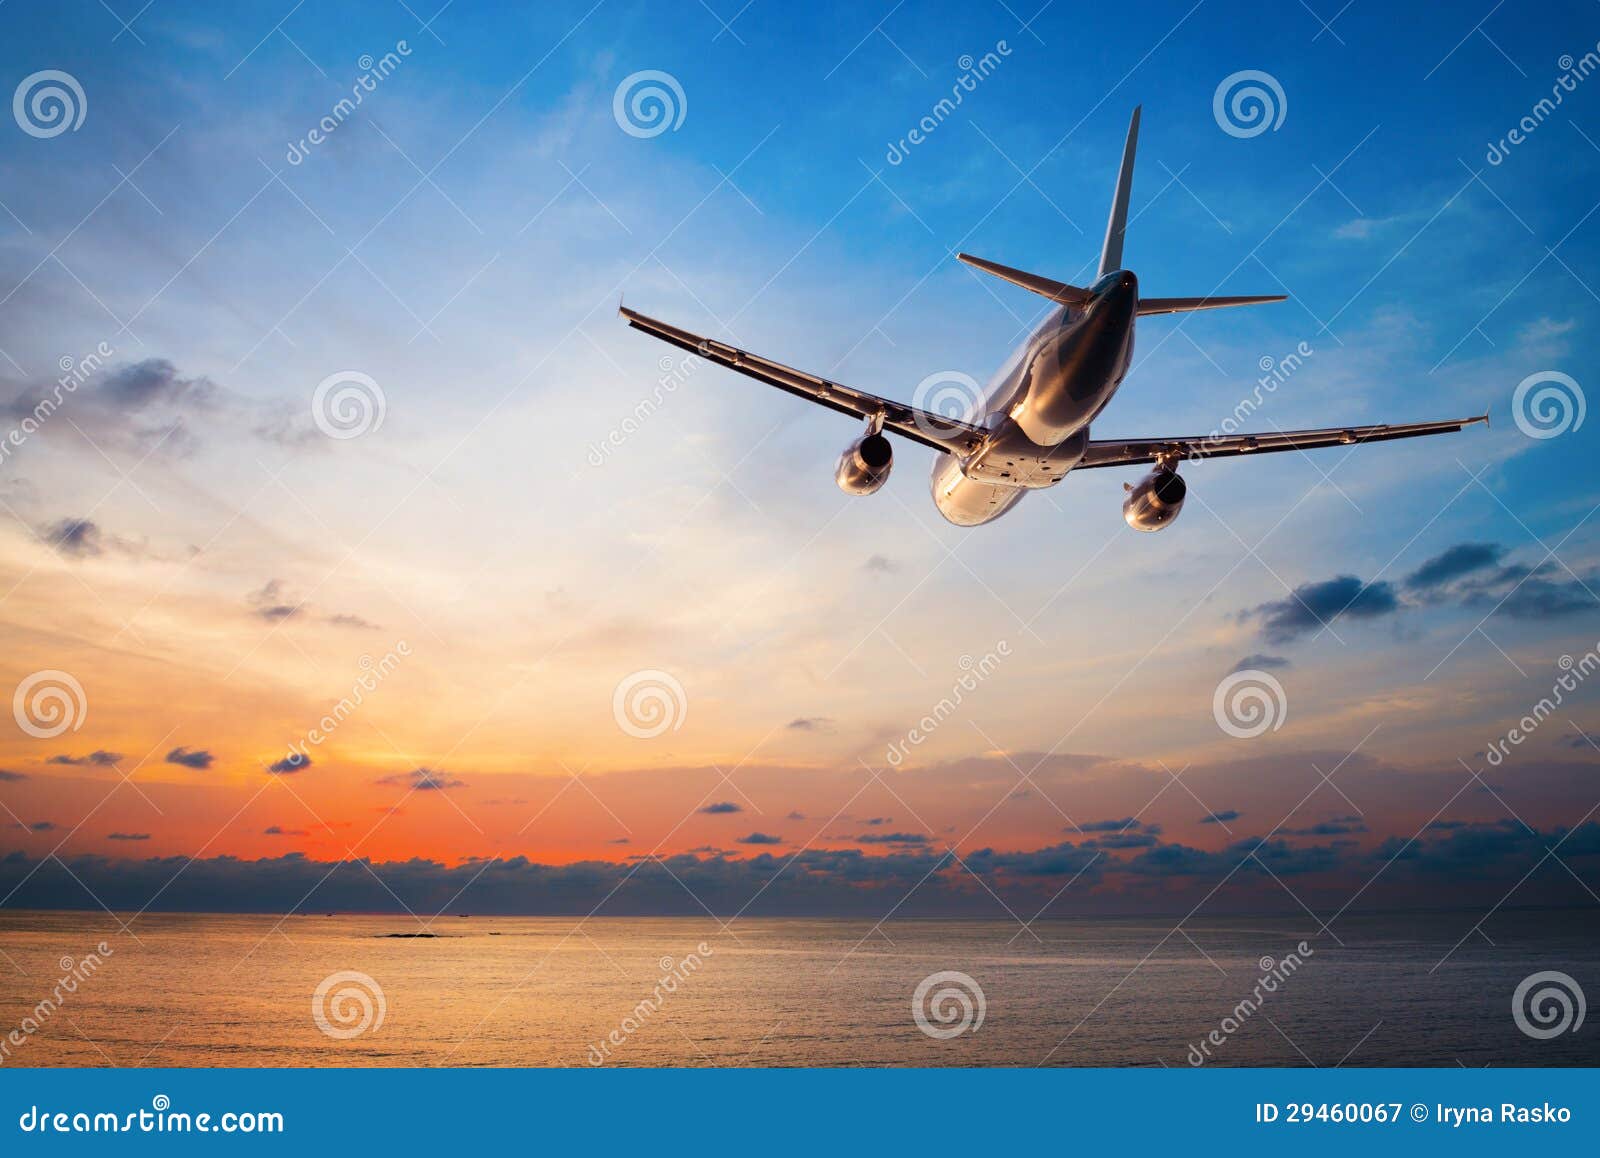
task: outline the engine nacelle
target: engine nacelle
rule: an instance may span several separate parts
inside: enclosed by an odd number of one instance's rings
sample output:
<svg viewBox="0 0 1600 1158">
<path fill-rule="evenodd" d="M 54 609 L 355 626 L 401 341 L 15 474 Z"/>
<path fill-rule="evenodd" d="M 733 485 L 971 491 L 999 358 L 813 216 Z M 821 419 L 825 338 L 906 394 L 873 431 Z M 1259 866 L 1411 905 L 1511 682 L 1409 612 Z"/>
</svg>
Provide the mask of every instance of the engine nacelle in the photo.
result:
<svg viewBox="0 0 1600 1158">
<path fill-rule="evenodd" d="M 1186 484 L 1176 472 L 1158 468 L 1129 489 L 1123 508 L 1123 515 L 1129 526 L 1138 531 L 1153 532 L 1161 529 L 1175 520 L 1181 509 L 1186 495 Z"/>
<path fill-rule="evenodd" d="M 881 433 L 865 435 L 849 446 L 841 456 L 836 471 L 836 481 L 841 490 L 854 495 L 867 495 L 878 491 L 888 479 L 893 464 L 893 448 L 888 438 Z"/>
</svg>

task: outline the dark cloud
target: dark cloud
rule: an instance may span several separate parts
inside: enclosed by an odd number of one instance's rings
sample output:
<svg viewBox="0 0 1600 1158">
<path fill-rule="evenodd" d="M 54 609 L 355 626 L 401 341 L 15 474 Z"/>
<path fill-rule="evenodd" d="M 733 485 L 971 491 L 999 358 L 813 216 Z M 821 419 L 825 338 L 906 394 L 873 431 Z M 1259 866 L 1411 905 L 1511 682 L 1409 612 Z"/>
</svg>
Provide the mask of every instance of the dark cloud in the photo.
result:
<svg viewBox="0 0 1600 1158">
<path fill-rule="evenodd" d="M 1401 607 L 1393 586 L 1384 580 L 1368 584 L 1353 575 L 1343 575 L 1325 581 L 1303 584 L 1293 590 L 1287 598 L 1262 604 L 1245 614 L 1245 618 L 1258 618 L 1261 622 L 1261 635 L 1268 643 L 1283 644 L 1313 632 L 1341 618 L 1372 619 L 1393 614 Z"/>
<path fill-rule="evenodd" d="M 756 831 L 738 839 L 737 843 L 748 845 L 776 845 L 782 843 L 782 837 Z"/>
<path fill-rule="evenodd" d="M 358 615 L 347 613 L 337 613 L 328 617 L 327 622 L 336 626 L 367 630 L 378 630 L 378 625 Z"/>
<path fill-rule="evenodd" d="M 1085 822 L 1072 831 L 1084 833 L 1094 833 L 1109 832 L 1118 833 L 1130 831 L 1145 831 L 1159 834 L 1161 829 L 1159 824 L 1146 824 L 1131 816 L 1120 819 L 1113 819 Z"/>
<path fill-rule="evenodd" d="M 1229 673 L 1247 670 L 1262 670 L 1283 669 L 1291 666 L 1291 661 L 1285 657 L 1262 653 L 1255 653 L 1241 658 L 1231 669 Z"/>
<path fill-rule="evenodd" d="M 871 817 L 863 820 L 862 823 L 871 826 L 881 826 L 892 822 L 893 817 Z"/>
<path fill-rule="evenodd" d="M 863 565 L 863 569 L 874 573 L 891 574 L 899 571 L 899 564 L 894 560 L 880 554 L 872 554 Z"/>
<path fill-rule="evenodd" d="M 185 746 L 179 746 L 168 752 L 165 757 L 165 762 L 194 769 L 208 769 L 213 763 L 215 759 L 214 755 L 207 750 L 199 749 L 191 749 Z"/>
<path fill-rule="evenodd" d="M 28 778 L 25 774 L 5 769 L 0 769 L 0 782 L 16 782 L 24 780 Z"/>
<path fill-rule="evenodd" d="M 1230 822 L 1239 819 L 1243 814 L 1237 809 L 1224 809 L 1201 818 L 1197 821 L 1202 824 L 1213 824 Z"/>
<path fill-rule="evenodd" d="M 267 766 L 267 772 L 280 775 L 297 773 L 311 767 L 313 762 L 307 753 L 291 752 L 283 758 L 274 762 Z"/>
<path fill-rule="evenodd" d="M 29 831 L 40 833 L 53 831 L 58 827 L 55 823 L 48 821 L 37 821 L 26 826 Z"/>
<path fill-rule="evenodd" d="M 293 601 L 286 597 L 283 581 L 275 578 L 269 580 L 259 589 L 247 595 L 246 599 L 256 617 L 275 622 L 288 619 L 301 613 L 303 606 L 301 602 Z"/>
<path fill-rule="evenodd" d="M 108 834 L 107 839 L 117 841 L 145 841 L 150 839 L 150 833 L 138 833 L 112 832 Z"/>
<path fill-rule="evenodd" d="M 301 837 L 309 835 L 307 831 L 303 829 L 286 829 L 277 825 L 272 825 L 263 830 L 263 835 L 276 836 Z"/>
<path fill-rule="evenodd" d="M 51 756 L 46 762 L 54 765 L 93 766 L 113 766 L 125 758 L 124 754 L 100 749 L 84 755 L 59 754 Z"/>
<path fill-rule="evenodd" d="M 430 791 L 466 787 L 467 783 L 446 772 L 422 766 L 405 773 L 387 776 L 379 779 L 377 783 L 387 785 L 399 785 L 422 791 Z"/>
<path fill-rule="evenodd" d="M 137 544 L 105 532 L 99 525 L 87 518 L 63 518 L 40 529 L 39 535 L 49 545 L 63 555 L 78 559 L 96 557 L 113 552 L 135 556 L 143 549 Z"/>
<path fill-rule="evenodd" d="M 733 802 L 714 802 L 697 810 L 702 814 L 715 815 L 739 813 L 744 810 L 741 806 Z"/>
<path fill-rule="evenodd" d="M 828 730 L 832 727 L 833 720 L 829 717 L 822 717 L 802 717 L 791 720 L 785 727 L 791 730 L 804 731 L 810 732 Z"/>
<path fill-rule="evenodd" d="M 1420 591 L 1430 591 L 1468 575 L 1495 565 L 1505 553 L 1505 548 L 1497 544 L 1468 542 L 1455 545 L 1426 561 L 1403 581 L 1406 587 Z"/>
<path fill-rule="evenodd" d="M 890 832 L 891 833 L 872 833 L 859 835 L 854 838 L 857 843 L 909 846 L 928 845 L 932 839 L 926 834 Z"/>
<path fill-rule="evenodd" d="M 207 403 L 213 399 L 217 388 L 208 378 L 183 378 L 172 363 L 164 359 L 149 359 L 113 370 L 104 380 L 97 392 L 98 397 L 114 408 L 132 411 L 142 410 L 158 405 L 176 406 Z"/>
<path fill-rule="evenodd" d="M 796 810 L 797 811 L 790 811 L 785 818 L 796 821 L 807 819 L 804 814 Z"/>
<path fill-rule="evenodd" d="M 1329 836 L 1367 833 L 1368 829 L 1363 819 L 1355 814 L 1335 817 L 1301 828 L 1284 828 L 1277 831 L 1286 836 Z"/>
</svg>

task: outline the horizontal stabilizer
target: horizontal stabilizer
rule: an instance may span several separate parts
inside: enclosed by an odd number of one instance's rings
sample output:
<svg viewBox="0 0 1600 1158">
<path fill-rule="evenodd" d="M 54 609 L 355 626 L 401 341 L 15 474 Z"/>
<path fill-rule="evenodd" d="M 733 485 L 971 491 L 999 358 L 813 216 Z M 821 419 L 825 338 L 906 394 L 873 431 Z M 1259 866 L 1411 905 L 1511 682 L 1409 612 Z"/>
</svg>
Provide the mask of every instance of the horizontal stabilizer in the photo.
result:
<svg viewBox="0 0 1600 1158">
<path fill-rule="evenodd" d="M 1262 295 L 1258 296 L 1227 296 L 1160 298 L 1140 298 L 1136 312 L 1141 316 L 1187 312 L 1286 301 L 1286 295 Z"/>
<path fill-rule="evenodd" d="M 971 266 L 1054 301 L 1067 305 L 1082 305 L 1091 300 L 1093 295 L 1089 290 L 1035 275 L 1010 267 L 962 253 L 957 255 L 959 260 Z"/>
</svg>

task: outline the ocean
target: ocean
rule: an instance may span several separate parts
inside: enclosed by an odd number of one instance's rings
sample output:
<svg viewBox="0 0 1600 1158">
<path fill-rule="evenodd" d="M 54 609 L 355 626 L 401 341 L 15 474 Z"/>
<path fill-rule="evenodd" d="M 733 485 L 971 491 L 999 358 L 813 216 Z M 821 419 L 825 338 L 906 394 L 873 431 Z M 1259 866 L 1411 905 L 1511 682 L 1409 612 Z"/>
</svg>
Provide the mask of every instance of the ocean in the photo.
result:
<svg viewBox="0 0 1600 1158">
<path fill-rule="evenodd" d="M 1178 928 L 1156 917 L 1019 922 L 740 919 L 724 927 L 713 919 L 439 917 L 425 928 L 411 916 L 140 915 L 0 911 L 0 1066 L 1173 1066 L 1376 1066 L 1593 1065 L 1600 1061 L 1600 1030 L 1579 1012 L 1600 989 L 1600 925 L 1593 911 L 1500 911 L 1475 931 L 1479 915 L 1461 912 L 1342 917 L 1330 932 L 1309 918 L 1190 918 Z"/>
</svg>

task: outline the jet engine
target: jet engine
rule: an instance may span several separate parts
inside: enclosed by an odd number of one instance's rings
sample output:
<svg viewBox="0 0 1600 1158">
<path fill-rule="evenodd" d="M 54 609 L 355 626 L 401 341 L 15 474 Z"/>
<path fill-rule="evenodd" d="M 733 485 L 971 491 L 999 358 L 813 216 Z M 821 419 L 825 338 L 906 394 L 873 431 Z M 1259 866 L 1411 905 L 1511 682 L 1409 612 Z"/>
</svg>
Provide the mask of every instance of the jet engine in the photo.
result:
<svg viewBox="0 0 1600 1158">
<path fill-rule="evenodd" d="M 1171 523 L 1178 515 L 1186 496 L 1186 484 L 1174 470 L 1162 468 L 1152 472 L 1135 485 L 1127 487 L 1128 494 L 1123 505 L 1123 515 L 1129 526 L 1142 532 L 1154 532 Z"/>
<path fill-rule="evenodd" d="M 893 461 L 893 450 L 889 439 L 881 433 L 870 433 L 863 436 L 849 446 L 841 456 L 836 471 L 836 481 L 841 490 L 854 495 L 867 495 L 878 491 L 888 479 Z"/>
</svg>

